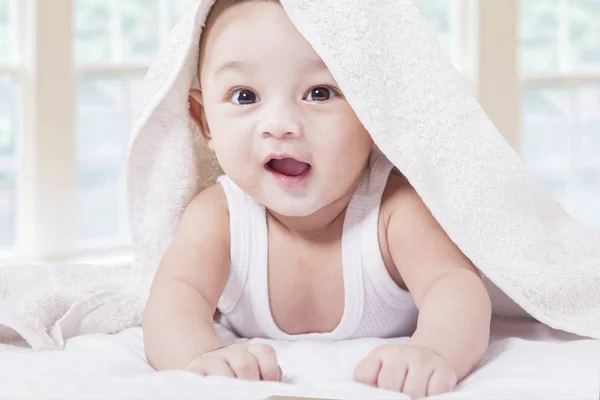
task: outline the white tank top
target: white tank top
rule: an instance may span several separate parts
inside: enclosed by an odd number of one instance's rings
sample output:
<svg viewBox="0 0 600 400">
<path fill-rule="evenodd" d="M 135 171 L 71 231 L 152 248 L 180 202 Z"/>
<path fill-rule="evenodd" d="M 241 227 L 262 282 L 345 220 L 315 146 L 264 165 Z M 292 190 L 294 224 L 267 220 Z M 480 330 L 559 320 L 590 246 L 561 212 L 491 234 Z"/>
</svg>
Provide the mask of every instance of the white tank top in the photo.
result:
<svg viewBox="0 0 600 400">
<path fill-rule="evenodd" d="M 230 249 L 231 266 L 230 275 L 218 303 L 219 322 L 241 337 L 250 338 L 257 337 L 278 340 L 322 339 L 341 340 L 368 337 L 386 338 L 408 336 L 416 329 L 417 311 L 411 295 L 406 291 L 398 287 L 389 274 L 382 258 L 378 238 L 378 220 L 381 201 L 392 165 L 380 151 L 374 148 L 369 159 L 369 163 L 347 208 L 343 228 L 341 249 L 342 253 L 345 304 L 341 321 L 333 331 L 325 333 L 287 334 L 277 326 L 271 313 L 268 289 L 268 241 L 266 209 L 238 187 L 226 176 L 221 176 L 217 181 L 222 185 L 228 201 L 230 220 Z"/>
</svg>

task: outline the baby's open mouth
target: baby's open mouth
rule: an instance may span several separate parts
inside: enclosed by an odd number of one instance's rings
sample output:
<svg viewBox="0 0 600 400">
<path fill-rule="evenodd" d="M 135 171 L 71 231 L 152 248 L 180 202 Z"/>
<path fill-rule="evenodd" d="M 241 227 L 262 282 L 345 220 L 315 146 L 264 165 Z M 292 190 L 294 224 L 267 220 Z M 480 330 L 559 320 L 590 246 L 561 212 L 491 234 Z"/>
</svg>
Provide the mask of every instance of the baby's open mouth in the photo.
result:
<svg viewBox="0 0 600 400">
<path fill-rule="evenodd" d="M 267 169 L 279 174 L 290 177 L 294 177 L 302 175 L 306 173 L 311 168 L 310 164 L 306 163 L 290 158 L 285 158 L 283 159 L 271 159 L 265 166 Z"/>
</svg>

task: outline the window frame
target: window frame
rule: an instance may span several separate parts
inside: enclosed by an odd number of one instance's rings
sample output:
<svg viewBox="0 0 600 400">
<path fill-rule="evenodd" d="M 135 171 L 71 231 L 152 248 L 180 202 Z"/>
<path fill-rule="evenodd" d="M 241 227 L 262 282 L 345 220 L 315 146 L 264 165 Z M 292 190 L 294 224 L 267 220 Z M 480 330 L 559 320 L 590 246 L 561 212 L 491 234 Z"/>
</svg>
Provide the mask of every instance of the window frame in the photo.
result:
<svg viewBox="0 0 600 400">
<path fill-rule="evenodd" d="M 24 52 L 20 54 L 21 76 L 21 108 L 22 124 L 20 154 L 20 182 L 18 216 L 20 220 L 17 238 L 16 257 L 35 260 L 50 260 L 59 259 L 73 252 L 72 240 L 74 200 L 70 194 L 74 191 L 75 129 L 75 83 L 73 77 L 72 11 L 71 0 L 56 0 L 49 2 L 42 0 L 17 0 L 17 8 L 19 29 L 18 46 Z"/>
<path fill-rule="evenodd" d="M 86 76 L 103 75 L 109 75 L 115 77 L 126 77 L 139 73 L 144 74 L 150 66 L 152 60 L 144 61 L 123 61 L 120 37 L 122 32 L 120 24 L 114 22 L 121 18 L 121 0 L 109 0 L 111 19 L 110 31 L 111 43 L 111 59 L 104 62 L 91 62 L 79 63 L 74 59 L 74 66 L 75 82 Z M 106 253 L 125 254 L 132 251 L 132 244 L 129 237 L 118 236 L 107 239 L 90 239 L 78 240 L 73 236 L 73 242 L 76 254 L 83 254 L 85 258 L 90 254 L 102 254 Z M 172 7 L 170 0 L 158 0 L 159 31 L 158 36 L 161 40 L 165 39 L 171 31 L 170 24 Z M 75 13 L 75 0 L 71 0 L 72 12 Z M 128 225 L 128 220 L 117 222 Z M 73 224 L 75 224 L 75 216 L 73 216 Z M 76 164 L 72 168 L 76 170 Z"/>
<path fill-rule="evenodd" d="M 27 231 L 21 222 L 28 216 L 22 215 L 18 215 L 21 207 L 19 205 L 22 198 L 23 188 L 21 182 L 21 176 L 25 173 L 19 146 L 23 138 L 14 138 L 16 145 L 13 151 L 15 159 L 13 168 L 11 172 L 15 175 L 15 181 L 13 189 L 13 200 L 17 213 L 14 219 L 16 224 L 13 228 L 14 242 L 14 248 L 19 247 L 18 239 L 27 233 Z M 21 70 L 15 61 L 13 56 L 10 63 L 0 64 L 0 77 L 8 77 L 9 81 L 14 82 L 21 88 L 22 84 L 21 80 Z M 0 248 L 0 260 L 13 255 L 15 250 Z M 20 123 L 23 124 L 22 112 L 20 117 Z M 19 105 L 19 110 L 22 110 L 22 104 Z M 19 136 L 20 131 L 15 134 Z M 21 102 L 22 103 L 22 95 Z"/>
<path fill-rule="evenodd" d="M 17 148 L 18 170 L 16 201 L 18 205 L 16 210 L 15 245 L 11 251 L 0 251 L 1 262 L 61 262 L 80 259 L 115 258 L 120 260 L 132 257 L 132 244 L 128 238 L 115 238 L 95 240 L 76 240 L 76 188 L 77 82 L 82 76 L 99 74 L 124 75 L 139 72 L 145 73 L 150 66 L 150 61 L 123 62 L 118 56 L 108 62 L 77 64 L 75 50 L 75 0 L 11 0 L 15 25 L 16 49 L 21 49 L 21 53 L 12 58 L 17 61 L 11 65 L 0 65 L 0 74 L 12 75 L 18 80 L 21 90 L 21 128 Z M 159 0 L 159 37 L 164 38 L 170 33 L 171 5 L 170 0 Z M 113 13 L 119 10 L 119 0 L 110 0 Z M 111 35 L 115 39 L 116 23 Z"/>
<path fill-rule="evenodd" d="M 17 61 L 18 59 L 16 52 L 19 47 L 16 43 L 9 43 L 9 60 L 0 63 L 0 77 L 8 77 L 10 82 L 15 82 L 21 87 L 21 69 Z M 11 24 L 9 30 L 11 37 L 15 38 L 19 36 L 18 32 L 19 28 L 18 14 L 16 4 L 16 0 L 8 0 L 7 4 L 10 6 L 10 17 Z M 19 184 L 20 178 L 17 174 L 16 179 L 14 198 L 15 196 L 15 204 L 19 204 L 19 191 L 21 188 Z M 18 173 L 21 171 L 18 143 L 15 149 L 16 165 L 17 171 L 12 171 Z M 13 234 L 17 236 L 21 227 L 20 223 L 20 216 L 17 215 L 15 219 L 17 224 L 14 228 Z M 0 248 L 0 257 L 4 257 L 13 253 L 12 251 L 7 251 L 6 249 Z M 20 132 L 15 132 L 18 137 Z M 19 104 L 19 109 L 21 108 L 21 104 Z M 17 245 L 15 237 L 15 246 Z"/>
<path fill-rule="evenodd" d="M 149 67 L 149 63 L 104 63 L 79 66 L 75 64 L 74 20 L 75 0 L 11 0 L 14 12 L 16 48 L 21 49 L 13 64 L 0 66 L 0 74 L 13 76 L 19 81 L 21 92 L 20 106 L 21 128 L 17 148 L 18 169 L 15 244 L 12 249 L 0 252 L 1 263 L 64 261 L 116 254 L 121 259 L 131 253 L 131 243 L 120 240 L 100 240 L 77 243 L 75 232 L 76 204 L 76 114 L 77 80 L 86 74 L 144 71 Z"/>
</svg>

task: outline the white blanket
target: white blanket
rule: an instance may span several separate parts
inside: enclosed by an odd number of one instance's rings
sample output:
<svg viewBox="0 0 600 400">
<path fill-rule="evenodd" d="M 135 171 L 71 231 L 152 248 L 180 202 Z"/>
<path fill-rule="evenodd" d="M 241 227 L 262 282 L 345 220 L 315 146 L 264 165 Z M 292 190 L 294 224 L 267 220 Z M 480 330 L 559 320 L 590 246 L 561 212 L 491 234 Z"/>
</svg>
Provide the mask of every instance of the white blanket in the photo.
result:
<svg viewBox="0 0 600 400">
<path fill-rule="evenodd" d="M 28 348 L 0 345 L 0 399 L 245 399 L 265 399 L 274 394 L 337 399 L 407 399 L 404 395 L 371 388 L 351 382 L 353 366 L 373 347 L 386 341 L 371 339 L 334 343 L 303 341 L 294 343 L 270 342 L 276 349 L 284 374 L 284 384 L 246 382 L 214 377 L 204 378 L 185 372 L 154 372 L 145 361 L 141 328 L 131 328 L 114 335 L 96 334 L 81 336 L 68 340 L 63 352 L 35 352 Z M 495 320 L 492 326 L 492 338 L 488 352 L 479 369 L 460 384 L 455 392 L 437 397 L 441 400 L 460 399 L 474 399 L 585 400 L 598 399 L 600 361 L 599 357 L 600 345 L 597 341 L 555 331 L 539 323 L 514 320 Z"/>
</svg>

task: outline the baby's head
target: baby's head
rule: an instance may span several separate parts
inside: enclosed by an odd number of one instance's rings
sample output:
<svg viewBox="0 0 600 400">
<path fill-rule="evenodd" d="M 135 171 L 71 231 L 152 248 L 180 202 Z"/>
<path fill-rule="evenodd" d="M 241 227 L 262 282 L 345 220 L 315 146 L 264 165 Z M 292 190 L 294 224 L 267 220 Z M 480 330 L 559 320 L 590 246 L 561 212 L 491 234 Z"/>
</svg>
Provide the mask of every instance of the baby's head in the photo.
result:
<svg viewBox="0 0 600 400">
<path fill-rule="evenodd" d="M 277 0 L 219 0 L 214 7 L 208 19 L 201 43 L 200 72 L 201 91 L 193 90 L 190 94 L 190 112 L 217 158 L 223 171 L 242 189 L 260 203 L 279 214 L 289 216 L 307 216 L 349 195 L 355 189 L 368 158 L 373 143 L 371 138 L 344 97 L 332 75 L 312 47 L 297 30 Z"/>
</svg>

